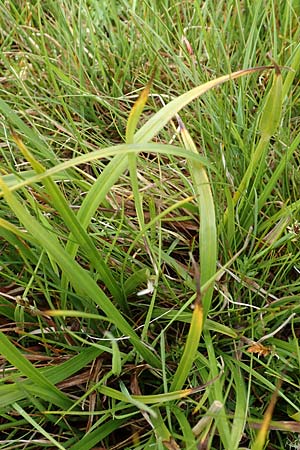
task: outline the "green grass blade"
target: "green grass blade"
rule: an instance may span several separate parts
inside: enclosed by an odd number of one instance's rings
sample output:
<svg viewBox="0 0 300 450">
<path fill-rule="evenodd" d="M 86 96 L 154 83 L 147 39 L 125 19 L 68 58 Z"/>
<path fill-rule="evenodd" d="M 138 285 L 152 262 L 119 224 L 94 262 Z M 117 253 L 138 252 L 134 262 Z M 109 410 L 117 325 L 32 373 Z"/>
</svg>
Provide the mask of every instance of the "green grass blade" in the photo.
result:
<svg viewBox="0 0 300 450">
<path fill-rule="evenodd" d="M 281 117 L 282 101 L 282 76 L 279 67 L 276 67 L 274 76 L 273 83 L 269 92 L 268 92 L 261 116 L 259 126 L 259 130 L 261 134 L 261 138 L 264 142 L 269 140 L 276 132 L 280 122 Z M 255 158 L 254 161 L 255 164 Z"/>
<path fill-rule="evenodd" d="M 46 155 L 52 162 L 58 162 L 54 155 L 51 149 L 47 145 L 45 141 L 39 137 L 37 133 L 27 125 L 24 122 L 10 107 L 7 102 L 0 98 L 0 111 L 6 118 L 10 126 L 16 128 L 22 132 L 37 151 L 42 151 L 44 156 Z"/>
<path fill-rule="evenodd" d="M 132 395 L 132 400 L 144 405 L 150 405 L 161 404 L 175 400 L 179 400 L 203 390 L 204 389 L 201 385 L 199 387 L 170 392 L 161 394 L 145 395 Z M 98 388 L 101 393 L 116 400 L 126 402 L 128 395 L 115 389 L 103 385 Z"/>
<path fill-rule="evenodd" d="M 19 369 L 22 375 L 27 377 L 34 385 L 34 389 L 36 390 L 40 387 L 47 395 L 47 399 L 52 402 L 63 408 L 69 408 L 72 404 L 71 400 L 67 396 L 61 392 L 38 370 L 34 367 L 10 341 L 1 331 L 0 333 L 0 352 L 11 364 Z"/>
<path fill-rule="evenodd" d="M 235 386 L 234 390 L 235 394 L 235 410 L 231 429 L 231 433 L 230 448 L 234 450 L 238 449 L 240 443 L 243 437 L 246 424 L 248 407 L 247 409 L 247 394 L 243 380 L 242 373 L 238 367 L 231 365 L 231 371 L 234 381 Z"/>
<path fill-rule="evenodd" d="M 86 434 L 75 444 L 70 446 L 68 450 L 91 450 L 104 439 L 111 434 L 116 430 L 120 429 L 126 420 L 127 419 L 120 419 L 114 418 L 114 419 L 109 421 L 109 422 L 102 425 L 98 428 Z"/>
<path fill-rule="evenodd" d="M 154 71 L 149 81 L 138 98 L 130 112 L 126 128 L 126 143 L 134 143 L 134 136 L 137 125 L 141 115 L 143 111 L 149 95 L 150 89 L 154 75 Z"/>
<path fill-rule="evenodd" d="M 28 414 L 27 414 L 25 410 L 16 403 L 15 402 L 12 406 L 20 415 L 25 418 L 27 422 L 31 424 L 34 429 L 35 429 L 50 442 L 57 448 L 61 450 L 65 450 L 65 447 L 63 446 L 56 440 L 42 427 L 34 420 L 35 419 Z"/>
</svg>

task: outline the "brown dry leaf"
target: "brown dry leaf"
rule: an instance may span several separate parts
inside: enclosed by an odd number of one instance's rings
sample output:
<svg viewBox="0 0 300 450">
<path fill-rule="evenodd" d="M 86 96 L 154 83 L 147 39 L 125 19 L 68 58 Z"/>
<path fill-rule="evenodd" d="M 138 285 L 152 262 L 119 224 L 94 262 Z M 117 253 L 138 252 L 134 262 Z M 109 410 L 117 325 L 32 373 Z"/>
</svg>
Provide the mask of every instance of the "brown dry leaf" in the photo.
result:
<svg viewBox="0 0 300 450">
<path fill-rule="evenodd" d="M 168 441 L 163 441 L 164 446 L 169 450 L 180 450 L 180 448 L 173 438 L 172 438 Z"/>
<path fill-rule="evenodd" d="M 254 343 L 246 350 L 250 353 L 257 353 L 259 357 L 260 356 L 267 356 L 272 352 L 272 348 L 270 347 L 265 346 L 260 343 Z"/>
</svg>

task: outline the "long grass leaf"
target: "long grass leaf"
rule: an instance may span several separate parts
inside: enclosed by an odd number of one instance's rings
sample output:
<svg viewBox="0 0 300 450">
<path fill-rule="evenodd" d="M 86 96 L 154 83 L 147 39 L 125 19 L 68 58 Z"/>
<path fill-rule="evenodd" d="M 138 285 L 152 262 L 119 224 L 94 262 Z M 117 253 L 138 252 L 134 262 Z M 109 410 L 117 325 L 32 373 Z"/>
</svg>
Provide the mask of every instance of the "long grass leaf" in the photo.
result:
<svg viewBox="0 0 300 450">
<path fill-rule="evenodd" d="M 65 450 L 65 447 L 60 444 L 56 439 L 54 439 L 52 435 L 47 432 L 44 428 L 37 423 L 31 415 L 30 415 L 21 407 L 16 403 L 15 402 L 12 406 L 21 416 L 25 418 L 27 422 L 31 424 L 34 429 L 35 429 L 50 442 L 57 448 L 61 450 Z"/>
<path fill-rule="evenodd" d="M 152 140 L 169 121 L 177 113 L 191 102 L 211 89 L 215 88 L 228 81 L 232 80 L 254 73 L 265 70 L 273 69 L 275 66 L 263 66 L 261 67 L 251 68 L 237 71 L 227 75 L 225 75 L 196 87 L 173 100 L 165 106 L 152 117 L 136 132 L 134 140 L 136 142 L 148 142 Z"/>
<path fill-rule="evenodd" d="M 77 242 L 85 251 L 87 258 L 97 271 L 101 279 L 114 297 L 117 302 L 125 308 L 123 294 L 106 263 L 101 257 L 92 240 L 81 225 L 79 221 L 69 205 L 61 191 L 51 177 L 48 176 L 42 179 L 42 181 L 45 187 L 50 203 L 60 215 L 64 222 L 71 232 L 68 240 Z M 31 165 L 34 170 L 39 174 L 44 174 L 46 170 L 44 166 L 34 158 L 34 157 L 17 134 L 13 133 L 13 137 L 18 147 L 26 159 Z"/>
<path fill-rule="evenodd" d="M 191 162 L 190 167 L 194 188 L 199 210 L 200 220 L 199 242 L 200 262 L 200 272 L 197 268 L 196 273 L 202 273 L 196 283 L 204 284 L 213 276 L 216 270 L 217 251 L 215 214 L 214 203 L 207 174 L 203 165 Z M 212 285 L 201 298 L 201 287 L 199 286 L 192 317 L 191 324 L 183 354 L 173 379 L 171 389 L 176 390 L 181 389 L 186 379 L 193 364 L 202 331 L 205 318 L 209 310 L 213 291 Z M 181 120 L 179 119 L 181 134 L 185 147 L 192 152 L 197 153 L 196 147 L 190 135 Z"/>
<path fill-rule="evenodd" d="M 96 150 L 86 154 L 67 160 L 62 163 L 58 164 L 41 174 L 30 177 L 10 187 L 11 193 L 23 187 L 41 181 L 44 177 L 52 176 L 61 172 L 64 173 L 69 168 L 75 167 L 79 165 L 84 164 L 101 159 L 105 159 L 112 156 L 118 156 L 110 162 L 99 176 L 97 180 L 102 179 L 105 183 L 106 190 L 109 189 L 110 183 L 109 174 L 111 173 L 115 176 L 112 178 L 116 181 L 128 165 L 127 160 L 127 156 L 129 153 L 133 153 L 137 154 L 142 152 L 149 153 L 155 153 L 165 155 L 172 155 L 181 158 L 185 158 L 202 163 L 205 167 L 209 167 L 213 171 L 215 170 L 212 164 L 205 158 L 198 154 L 194 154 L 185 150 L 181 147 L 166 144 L 148 143 L 136 143 L 132 144 L 121 144 Z M 92 203 L 95 207 L 96 202 Z M 0 190 L 0 195 L 4 195 L 1 192 Z M 117 169 L 119 166 L 119 172 Z"/>
</svg>

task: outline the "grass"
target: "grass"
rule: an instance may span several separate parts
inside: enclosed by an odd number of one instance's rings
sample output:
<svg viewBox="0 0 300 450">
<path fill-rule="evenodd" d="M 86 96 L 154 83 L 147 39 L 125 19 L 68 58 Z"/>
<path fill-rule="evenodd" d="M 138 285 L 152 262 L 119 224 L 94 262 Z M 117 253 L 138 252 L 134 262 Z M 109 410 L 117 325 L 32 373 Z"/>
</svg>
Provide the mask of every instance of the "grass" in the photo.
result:
<svg viewBox="0 0 300 450">
<path fill-rule="evenodd" d="M 95 1 L 27 2 L 10 0 L 0 5 L 1 94 L 0 99 L 1 136 L 0 281 L 0 349 L 2 373 L 0 389 L 0 448 L 89 450 L 94 449 L 289 449 L 300 448 L 299 367 L 300 228 L 299 123 L 300 11 L 298 1 L 202 2 L 163 0 L 159 2 Z"/>
</svg>

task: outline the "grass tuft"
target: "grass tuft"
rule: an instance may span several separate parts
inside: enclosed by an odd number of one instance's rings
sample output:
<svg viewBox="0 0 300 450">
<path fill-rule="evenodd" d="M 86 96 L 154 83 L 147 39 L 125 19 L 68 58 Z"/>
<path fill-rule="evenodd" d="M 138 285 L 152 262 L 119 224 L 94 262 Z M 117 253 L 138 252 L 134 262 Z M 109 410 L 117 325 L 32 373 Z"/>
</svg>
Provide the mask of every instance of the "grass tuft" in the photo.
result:
<svg viewBox="0 0 300 450">
<path fill-rule="evenodd" d="M 0 356 L 2 375 L 0 382 L 0 448 L 53 448 L 73 450 L 112 449 L 279 449 L 299 448 L 299 367 L 300 223 L 299 128 L 300 9 L 297 0 L 240 2 L 106 1 L 17 2 L 8 0 L 0 4 L 1 87 L 0 92 L 0 246 Z"/>
</svg>

